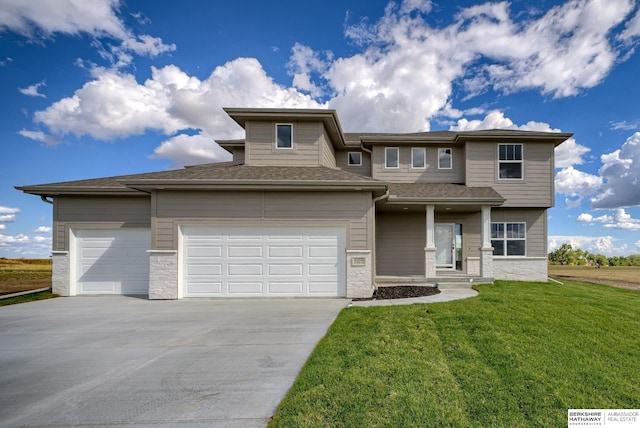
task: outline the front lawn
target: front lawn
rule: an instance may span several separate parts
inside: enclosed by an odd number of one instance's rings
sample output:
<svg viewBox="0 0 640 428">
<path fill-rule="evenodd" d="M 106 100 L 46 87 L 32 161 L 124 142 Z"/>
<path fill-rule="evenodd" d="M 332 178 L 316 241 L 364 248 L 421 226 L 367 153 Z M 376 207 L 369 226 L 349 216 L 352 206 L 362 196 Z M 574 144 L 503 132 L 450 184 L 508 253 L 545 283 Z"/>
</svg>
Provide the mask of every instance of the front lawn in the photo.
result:
<svg viewBox="0 0 640 428">
<path fill-rule="evenodd" d="M 407 427 L 566 426 L 568 408 L 605 408 L 640 409 L 640 293 L 596 285 L 577 283 L 523 283 L 498 281 L 493 285 L 479 285 L 480 296 L 471 299 L 424 305 L 364 308 L 354 307 L 343 310 L 325 337 L 319 344 L 279 408 L 270 427 Z"/>
</svg>

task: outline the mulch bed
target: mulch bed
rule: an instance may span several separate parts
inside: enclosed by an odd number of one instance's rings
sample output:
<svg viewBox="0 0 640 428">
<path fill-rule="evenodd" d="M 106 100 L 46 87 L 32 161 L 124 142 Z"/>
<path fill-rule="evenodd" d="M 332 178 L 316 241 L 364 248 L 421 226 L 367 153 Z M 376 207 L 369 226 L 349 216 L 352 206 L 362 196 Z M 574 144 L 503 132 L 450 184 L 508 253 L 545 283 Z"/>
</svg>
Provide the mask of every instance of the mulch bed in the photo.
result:
<svg viewBox="0 0 640 428">
<path fill-rule="evenodd" d="M 398 299 L 405 298 L 411 298 L 435 295 L 440 293 L 440 290 L 434 287 L 424 286 L 393 286 L 389 287 L 378 287 L 374 292 L 372 298 L 365 298 L 351 299 L 355 301 L 372 300 Z"/>
</svg>

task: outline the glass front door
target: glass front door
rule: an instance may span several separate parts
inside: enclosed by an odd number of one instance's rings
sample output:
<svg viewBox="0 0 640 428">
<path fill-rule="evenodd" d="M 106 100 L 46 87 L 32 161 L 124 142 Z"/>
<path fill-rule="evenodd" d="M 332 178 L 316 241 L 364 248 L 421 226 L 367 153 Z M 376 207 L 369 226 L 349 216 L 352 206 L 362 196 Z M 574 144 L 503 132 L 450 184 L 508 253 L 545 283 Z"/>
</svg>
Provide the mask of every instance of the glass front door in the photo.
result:
<svg viewBox="0 0 640 428">
<path fill-rule="evenodd" d="M 441 224 L 435 224 L 436 263 L 436 269 L 454 269 L 456 265 L 455 248 L 456 250 L 455 233 L 455 224 Z"/>
</svg>

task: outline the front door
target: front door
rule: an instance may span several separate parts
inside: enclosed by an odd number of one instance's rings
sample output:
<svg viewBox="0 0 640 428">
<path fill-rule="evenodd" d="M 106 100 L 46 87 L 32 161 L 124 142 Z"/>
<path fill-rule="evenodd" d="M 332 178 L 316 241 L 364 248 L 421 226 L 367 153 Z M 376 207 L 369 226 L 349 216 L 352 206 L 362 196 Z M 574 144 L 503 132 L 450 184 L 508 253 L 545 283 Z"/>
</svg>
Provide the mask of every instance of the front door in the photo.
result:
<svg viewBox="0 0 640 428">
<path fill-rule="evenodd" d="M 454 270 L 456 265 L 455 250 L 456 246 L 455 241 L 455 224 L 436 223 L 435 226 L 436 261 L 436 269 L 447 269 Z"/>
</svg>

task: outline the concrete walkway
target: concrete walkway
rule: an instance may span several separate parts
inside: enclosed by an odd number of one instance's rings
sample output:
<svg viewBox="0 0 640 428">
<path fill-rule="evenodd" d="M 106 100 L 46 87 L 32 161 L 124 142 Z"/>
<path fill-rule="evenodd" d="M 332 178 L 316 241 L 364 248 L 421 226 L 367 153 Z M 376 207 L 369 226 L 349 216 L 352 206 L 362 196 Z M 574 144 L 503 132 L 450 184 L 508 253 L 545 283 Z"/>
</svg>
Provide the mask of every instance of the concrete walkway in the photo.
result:
<svg viewBox="0 0 640 428">
<path fill-rule="evenodd" d="M 396 299 L 371 300 L 367 301 L 355 301 L 351 303 L 351 306 L 365 307 L 378 306 L 387 306 L 406 305 L 418 303 L 424 303 L 445 302 L 455 300 L 464 299 L 477 296 L 478 292 L 470 288 L 466 289 L 453 289 L 441 289 L 441 293 L 434 295 L 414 298 Z"/>
</svg>

